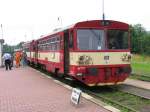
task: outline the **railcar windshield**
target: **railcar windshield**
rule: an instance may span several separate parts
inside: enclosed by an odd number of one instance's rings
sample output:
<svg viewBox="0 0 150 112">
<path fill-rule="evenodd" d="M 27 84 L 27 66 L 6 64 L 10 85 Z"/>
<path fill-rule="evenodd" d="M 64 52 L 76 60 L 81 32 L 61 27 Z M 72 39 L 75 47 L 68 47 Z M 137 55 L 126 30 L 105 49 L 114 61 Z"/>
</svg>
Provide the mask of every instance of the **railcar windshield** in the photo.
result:
<svg viewBox="0 0 150 112">
<path fill-rule="evenodd" d="M 108 30 L 107 33 L 107 37 L 108 43 L 107 41 L 108 45 L 108 49 L 128 49 L 129 47 L 129 46 L 128 43 L 129 45 L 128 41 L 129 43 L 128 39 L 129 41 L 128 31 L 120 30 Z"/>
<path fill-rule="evenodd" d="M 78 29 L 77 32 L 77 41 L 78 49 L 83 50 L 100 50 L 105 49 L 105 41 L 104 34 L 104 30 L 94 29 Z"/>
</svg>

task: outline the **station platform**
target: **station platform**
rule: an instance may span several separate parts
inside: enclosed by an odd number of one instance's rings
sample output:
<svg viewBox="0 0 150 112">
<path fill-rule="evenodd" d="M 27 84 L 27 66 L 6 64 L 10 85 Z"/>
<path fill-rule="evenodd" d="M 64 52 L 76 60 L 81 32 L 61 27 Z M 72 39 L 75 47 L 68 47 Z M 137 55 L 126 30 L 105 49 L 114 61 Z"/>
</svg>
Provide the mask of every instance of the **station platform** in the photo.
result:
<svg viewBox="0 0 150 112">
<path fill-rule="evenodd" d="M 70 100 L 72 91 L 57 83 L 54 82 L 52 78 L 48 78 L 41 73 L 34 69 L 29 67 L 24 67 L 20 68 L 14 68 L 10 71 L 5 71 L 5 69 L 4 68 L 0 68 L 0 112 L 110 112 L 111 109 L 107 109 L 102 106 L 99 105 L 83 97 L 81 97 L 81 101 L 79 105 L 77 106 L 73 105 Z M 110 107 L 105 105 L 105 107 Z M 113 111 L 116 112 L 118 111 Z"/>
<path fill-rule="evenodd" d="M 129 78 L 125 80 L 124 84 L 129 85 L 130 85 L 141 88 L 150 90 L 150 82 L 142 81 L 134 79 L 129 79 Z"/>
</svg>

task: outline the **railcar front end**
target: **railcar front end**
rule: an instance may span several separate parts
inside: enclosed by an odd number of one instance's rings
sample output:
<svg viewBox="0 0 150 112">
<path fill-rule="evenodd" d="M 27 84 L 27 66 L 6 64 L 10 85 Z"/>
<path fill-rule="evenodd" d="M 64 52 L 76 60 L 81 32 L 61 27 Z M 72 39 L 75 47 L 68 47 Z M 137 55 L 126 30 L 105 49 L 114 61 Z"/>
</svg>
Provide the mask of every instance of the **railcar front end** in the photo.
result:
<svg viewBox="0 0 150 112">
<path fill-rule="evenodd" d="M 113 85 L 122 83 L 130 74 L 131 73 L 130 60 L 131 62 L 130 46 L 130 40 L 129 29 L 129 25 L 125 23 L 114 21 L 92 21 L 90 22 L 78 23 L 74 29 L 74 42 L 73 44 L 74 50 L 70 50 L 69 56 L 70 58 L 69 63 L 70 61 L 69 74 L 71 75 L 78 80 L 79 80 L 89 86 L 94 86 Z"/>
</svg>

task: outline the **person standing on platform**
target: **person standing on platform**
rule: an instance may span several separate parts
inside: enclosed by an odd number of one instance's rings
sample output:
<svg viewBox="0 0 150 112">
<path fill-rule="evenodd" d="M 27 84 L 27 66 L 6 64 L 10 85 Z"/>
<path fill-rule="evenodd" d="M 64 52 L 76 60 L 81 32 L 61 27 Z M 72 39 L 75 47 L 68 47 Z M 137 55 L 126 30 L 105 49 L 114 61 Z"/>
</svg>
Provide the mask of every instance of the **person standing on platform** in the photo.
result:
<svg viewBox="0 0 150 112">
<path fill-rule="evenodd" d="M 10 71 L 12 66 L 11 65 L 11 59 L 12 61 L 11 57 L 12 58 L 10 54 L 9 53 L 5 53 L 3 56 L 3 57 L 5 64 L 6 70 L 8 70 L 8 67 Z"/>
<path fill-rule="evenodd" d="M 20 65 L 21 56 L 21 52 L 17 51 L 15 54 L 16 67 L 18 68 Z"/>
<path fill-rule="evenodd" d="M 25 51 L 23 51 L 22 54 L 22 65 L 25 66 L 27 65 L 27 55 Z"/>
</svg>

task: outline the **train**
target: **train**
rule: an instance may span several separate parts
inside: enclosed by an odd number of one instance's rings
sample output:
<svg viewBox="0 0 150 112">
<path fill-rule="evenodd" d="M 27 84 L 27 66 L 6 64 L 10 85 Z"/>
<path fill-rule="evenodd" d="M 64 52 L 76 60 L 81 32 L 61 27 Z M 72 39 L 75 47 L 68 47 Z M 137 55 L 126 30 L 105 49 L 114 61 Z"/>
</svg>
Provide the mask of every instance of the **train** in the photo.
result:
<svg viewBox="0 0 150 112">
<path fill-rule="evenodd" d="M 29 42 L 25 42 L 22 49 L 26 52 L 28 64 L 39 66 L 44 69 L 48 71 L 64 77 L 68 76 L 83 83 L 88 86 L 98 86 L 111 85 L 115 85 L 123 83 L 126 78 L 128 78 L 131 72 L 131 60 L 130 43 L 131 45 L 130 38 L 130 34 L 129 25 L 123 22 L 111 20 L 91 20 L 79 22 L 67 27 L 55 30 L 51 33 L 44 35 L 38 39 Z"/>
</svg>

